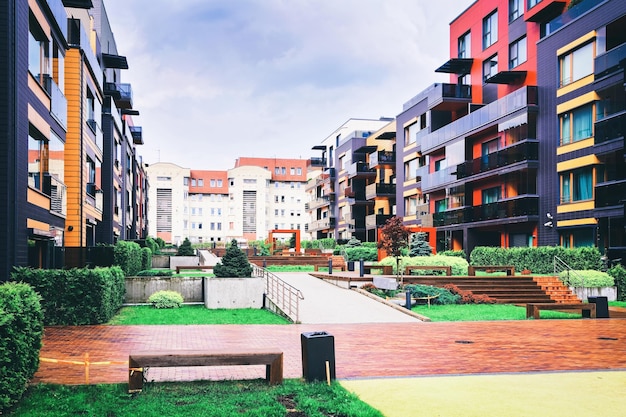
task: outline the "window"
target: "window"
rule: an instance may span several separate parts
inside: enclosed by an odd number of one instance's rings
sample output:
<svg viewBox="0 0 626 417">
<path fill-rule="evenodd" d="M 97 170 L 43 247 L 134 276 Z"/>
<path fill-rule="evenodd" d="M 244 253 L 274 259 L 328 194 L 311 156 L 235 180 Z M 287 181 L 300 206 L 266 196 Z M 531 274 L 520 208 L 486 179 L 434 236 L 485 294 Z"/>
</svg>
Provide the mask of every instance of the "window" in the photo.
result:
<svg viewBox="0 0 626 417">
<path fill-rule="evenodd" d="M 188 177 L 184 177 L 183 181 L 183 185 L 186 186 L 190 185 L 189 184 L 189 179 Z"/>
<path fill-rule="evenodd" d="M 417 210 L 418 200 L 417 196 L 413 196 L 405 197 L 405 214 L 408 215 L 413 215 L 417 214 Z"/>
<path fill-rule="evenodd" d="M 86 163 L 88 171 L 87 193 L 92 196 L 95 196 L 96 171 L 96 165 L 93 159 L 92 160 L 88 155 Z"/>
<path fill-rule="evenodd" d="M 436 213 L 443 212 L 447 209 L 447 200 L 445 199 L 439 199 L 441 200 L 436 200 L 434 204 L 435 206 L 435 211 Z"/>
<path fill-rule="evenodd" d="M 191 186 L 194 187 L 197 185 L 197 182 L 195 178 L 192 178 L 191 181 Z"/>
<path fill-rule="evenodd" d="M 42 180 L 43 172 L 42 172 L 44 153 L 44 140 L 34 137 L 29 134 L 28 149 L 28 169 L 29 173 L 28 180 L 28 185 L 33 188 L 37 189 L 41 191 L 43 188 Z"/>
<path fill-rule="evenodd" d="M 281 173 L 282 175 L 286 175 L 286 167 L 282 167 L 281 169 Z"/>
<path fill-rule="evenodd" d="M 593 136 L 593 104 L 589 104 L 560 115 L 559 118 L 561 145 L 564 145 L 589 138 Z"/>
<path fill-rule="evenodd" d="M 297 169 L 296 167 L 296 174 L 298 175 L 302 175 L 302 168 L 298 167 Z"/>
<path fill-rule="evenodd" d="M 471 56 L 471 38 L 469 30 L 468 32 L 461 36 L 458 40 L 458 58 L 470 58 Z"/>
<path fill-rule="evenodd" d="M 280 173 L 280 169 L 279 167 L 275 167 L 275 175 L 279 175 Z"/>
<path fill-rule="evenodd" d="M 223 180 L 219 179 L 217 181 L 217 187 L 222 187 L 222 181 Z"/>
<path fill-rule="evenodd" d="M 540 3 L 543 0 L 528 0 L 528 10 L 529 10 L 533 7 Z"/>
<path fill-rule="evenodd" d="M 444 158 L 436 161 L 435 160 L 434 167 L 435 172 L 440 171 L 446 168 L 447 166 L 447 160 Z"/>
<path fill-rule="evenodd" d="M 511 44 L 509 47 L 509 69 L 512 69 L 527 61 L 527 38 L 524 36 Z"/>
<path fill-rule="evenodd" d="M 216 183 L 215 179 L 210 179 L 210 187 L 215 187 L 216 185 Z"/>
<path fill-rule="evenodd" d="M 46 82 L 46 77 L 49 77 L 50 73 L 50 43 L 44 32 L 37 22 L 34 16 L 30 14 L 29 25 L 28 63 L 28 69 L 42 87 L 47 89 Z"/>
<path fill-rule="evenodd" d="M 574 202 L 589 200 L 593 198 L 593 167 L 585 167 L 568 172 L 562 173 L 560 176 L 561 190 L 561 203 L 564 204 Z"/>
<path fill-rule="evenodd" d="M 509 0 L 509 22 L 511 22 L 515 20 L 521 16 L 522 15 L 523 5 L 523 0 Z"/>
<path fill-rule="evenodd" d="M 295 169 L 296 168 L 292 167 L 290 169 L 290 175 L 295 175 Z"/>
<path fill-rule="evenodd" d="M 497 10 L 489 15 L 483 19 L 483 49 L 486 49 L 497 41 L 498 37 L 498 15 Z"/>
<path fill-rule="evenodd" d="M 199 187 L 203 187 L 204 186 L 204 182 L 203 179 L 198 179 L 198 185 Z"/>
<path fill-rule="evenodd" d="M 406 181 L 415 179 L 417 175 L 418 162 L 417 158 L 407 162 L 404 164 L 405 170 L 405 179 Z"/>
<path fill-rule="evenodd" d="M 498 70 L 498 59 L 497 54 L 491 57 L 483 62 L 483 81 L 485 81 L 491 77 L 496 75 Z"/>
<path fill-rule="evenodd" d="M 499 187 L 494 187 L 482 190 L 482 204 L 487 204 L 496 202 L 500 200 L 501 198 L 501 187 L 497 186 Z"/>
<path fill-rule="evenodd" d="M 560 74 L 560 85 L 564 86 L 581 79 L 584 77 L 593 73 L 594 57 L 594 45 L 592 41 L 564 55 L 559 58 Z"/>
</svg>

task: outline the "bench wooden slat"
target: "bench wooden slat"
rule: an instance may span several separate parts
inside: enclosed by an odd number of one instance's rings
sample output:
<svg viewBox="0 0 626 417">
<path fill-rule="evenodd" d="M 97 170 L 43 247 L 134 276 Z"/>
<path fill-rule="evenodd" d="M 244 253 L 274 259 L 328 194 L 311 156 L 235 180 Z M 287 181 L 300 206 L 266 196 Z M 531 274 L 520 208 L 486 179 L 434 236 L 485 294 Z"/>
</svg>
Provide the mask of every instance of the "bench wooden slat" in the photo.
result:
<svg viewBox="0 0 626 417">
<path fill-rule="evenodd" d="M 526 318 L 532 317 L 535 319 L 540 319 L 540 310 L 571 310 L 590 311 L 590 318 L 596 318 L 596 303 L 528 303 L 526 306 Z"/>
<path fill-rule="evenodd" d="M 283 352 L 275 349 L 249 349 L 238 351 L 239 350 L 183 350 L 161 351 L 140 351 L 129 354 L 129 392 L 140 392 L 143 387 L 143 375 L 145 367 L 169 367 L 247 365 L 266 365 L 266 379 L 270 385 L 281 384 L 283 380 Z"/>
</svg>

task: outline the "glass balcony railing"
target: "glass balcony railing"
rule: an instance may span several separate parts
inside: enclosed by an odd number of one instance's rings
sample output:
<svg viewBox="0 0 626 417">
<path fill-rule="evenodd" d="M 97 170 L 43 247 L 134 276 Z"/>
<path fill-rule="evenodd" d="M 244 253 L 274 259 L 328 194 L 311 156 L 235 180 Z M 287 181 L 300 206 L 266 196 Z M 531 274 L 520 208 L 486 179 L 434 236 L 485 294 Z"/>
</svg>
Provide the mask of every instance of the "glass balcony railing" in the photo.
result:
<svg viewBox="0 0 626 417">
<path fill-rule="evenodd" d="M 356 162 L 349 165 L 346 170 L 348 178 L 356 178 L 371 177 L 372 175 L 376 176 L 376 171 L 370 168 L 368 164 L 364 162 Z"/>
<path fill-rule="evenodd" d="M 449 210 L 433 214 L 433 218 L 434 226 L 438 227 L 466 223 L 495 220 L 524 216 L 534 216 L 538 215 L 538 197 L 525 195 L 509 199 L 487 204 L 469 207 L 465 207 L 454 210 Z"/>
<path fill-rule="evenodd" d="M 538 142 L 534 141 L 524 141 L 504 149 L 489 154 L 461 164 L 457 168 L 457 178 L 460 179 L 469 177 L 476 174 L 493 170 L 523 161 L 538 161 Z"/>
<path fill-rule="evenodd" d="M 390 151 L 378 151 L 370 154 L 369 167 L 372 169 L 379 167 L 386 166 L 391 167 L 396 165 L 396 152 Z"/>
<path fill-rule="evenodd" d="M 67 213 L 67 186 L 54 175 L 46 174 L 44 177 L 43 192 L 50 197 L 50 210 L 55 213 L 65 216 Z"/>
<path fill-rule="evenodd" d="M 379 214 L 373 214 L 365 217 L 365 228 L 369 230 L 370 229 L 374 229 L 380 226 L 384 226 L 388 219 L 389 219 L 394 216 L 391 215 Z"/>
<path fill-rule="evenodd" d="M 448 167 L 441 170 L 429 173 L 428 170 L 428 166 L 426 166 L 418 169 L 417 176 L 421 178 L 421 186 L 423 192 L 431 191 L 440 188 L 457 180 L 455 173 L 457 168 L 454 166 Z"/>
<path fill-rule="evenodd" d="M 129 126 L 129 130 L 133 139 L 133 143 L 136 144 L 143 144 L 142 127 L 136 126 Z"/>
<path fill-rule="evenodd" d="M 317 220 L 310 223 L 309 224 L 308 230 L 311 231 L 323 230 L 333 228 L 335 227 L 335 218 L 333 217 L 328 217 L 321 219 Z"/>
<path fill-rule="evenodd" d="M 593 8 L 607 0 L 584 0 L 578 4 L 565 11 L 565 12 L 546 24 L 545 32 L 546 36 L 552 33 L 575 20 Z"/>
<path fill-rule="evenodd" d="M 326 166 L 326 158 L 322 157 L 312 157 L 311 156 L 310 161 L 311 166 L 318 167 L 322 167 Z"/>
<path fill-rule="evenodd" d="M 626 179 L 621 179 L 623 180 L 611 181 L 597 184 L 595 188 L 595 208 L 603 208 L 623 205 L 626 200 Z"/>
<path fill-rule="evenodd" d="M 464 85 L 441 83 L 433 84 L 403 105 L 403 110 L 406 110 L 411 107 L 427 98 L 429 106 L 431 108 L 442 102 L 447 98 L 458 99 L 464 99 L 471 100 L 471 85 Z"/>
<path fill-rule="evenodd" d="M 330 200 L 327 196 L 319 198 L 314 199 L 307 203 L 305 203 L 305 209 L 310 210 L 314 210 L 320 207 L 327 206 L 330 204 Z"/>
<path fill-rule="evenodd" d="M 594 61 L 594 73 L 596 78 L 609 74 L 617 70 L 624 70 L 620 64 L 626 57 L 626 43 L 623 44 L 604 53 L 596 57 Z"/>
<path fill-rule="evenodd" d="M 594 142 L 597 145 L 618 138 L 623 138 L 626 131 L 626 110 L 600 120 L 595 123 Z"/>
<path fill-rule="evenodd" d="M 395 198 L 396 192 L 396 184 L 388 183 L 374 183 L 366 186 L 365 193 L 367 200 L 372 200 L 378 198 Z"/>
<path fill-rule="evenodd" d="M 94 119 L 87 119 L 87 124 L 94 135 L 94 141 L 99 149 L 103 151 L 103 134 L 102 130 L 98 124 Z"/>
<path fill-rule="evenodd" d="M 133 106 L 133 96 L 131 84 L 125 83 L 114 83 L 106 82 L 104 88 L 104 94 L 112 96 L 118 108 L 123 109 L 131 109 Z"/>
<path fill-rule="evenodd" d="M 471 131 L 489 123 L 494 122 L 512 113 L 538 103 L 537 87 L 533 86 L 526 86 L 515 91 L 498 100 L 488 104 L 477 110 L 428 134 L 424 135 L 421 139 L 421 149 L 423 153 L 427 153 L 432 150 L 450 141 L 463 136 Z"/>
</svg>

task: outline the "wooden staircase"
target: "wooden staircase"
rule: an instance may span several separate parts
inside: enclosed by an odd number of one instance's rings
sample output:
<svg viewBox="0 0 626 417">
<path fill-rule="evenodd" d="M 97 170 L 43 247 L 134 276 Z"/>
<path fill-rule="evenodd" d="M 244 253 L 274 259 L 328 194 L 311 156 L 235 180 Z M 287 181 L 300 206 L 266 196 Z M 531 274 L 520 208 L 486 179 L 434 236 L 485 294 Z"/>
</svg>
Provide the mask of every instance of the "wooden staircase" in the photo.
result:
<svg viewBox="0 0 626 417">
<path fill-rule="evenodd" d="M 509 276 L 462 277 L 458 276 L 404 276 L 404 284 L 418 284 L 442 287 L 447 284 L 453 284 L 463 290 L 468 290 L 476 294 L 483 294 L 495 299 L 497 303 L 508 304 L 547 303 L 564 303 L 581 302 L 576 296 L 555 277 Z M 549 279 L 543 278 L 552 278 L 558 282 Z"/>
</svg>

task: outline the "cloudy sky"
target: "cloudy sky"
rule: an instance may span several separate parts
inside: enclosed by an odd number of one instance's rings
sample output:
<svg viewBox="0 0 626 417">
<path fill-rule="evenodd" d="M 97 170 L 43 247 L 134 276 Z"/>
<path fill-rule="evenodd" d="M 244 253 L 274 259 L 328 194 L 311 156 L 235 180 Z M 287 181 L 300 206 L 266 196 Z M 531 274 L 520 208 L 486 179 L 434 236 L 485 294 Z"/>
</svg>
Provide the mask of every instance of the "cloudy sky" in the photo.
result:
<svg viewBox="0 0 626 417">
<path fill-rule="evenodd" d="M 433 72 L 449 57 L 449 23 L 469 6 L 472 0 L 104 0 L 120 54 L 128 58 L 130 70 L 123 70 L 121 81 L 133 84 L 134 107 L 142 113 L 134 122 L 143 127 L 144 145 L 138 150 L 146 163 L 169 162 L 192 169 L 221 170 L 232 168 L 237 157 L 308 158 L 319 154 L 310 150 L 350 118 L 394 117 L 401 112 L 403 103 L 431 84 L 448 80 L 447 76 Z"/>
</svg>

